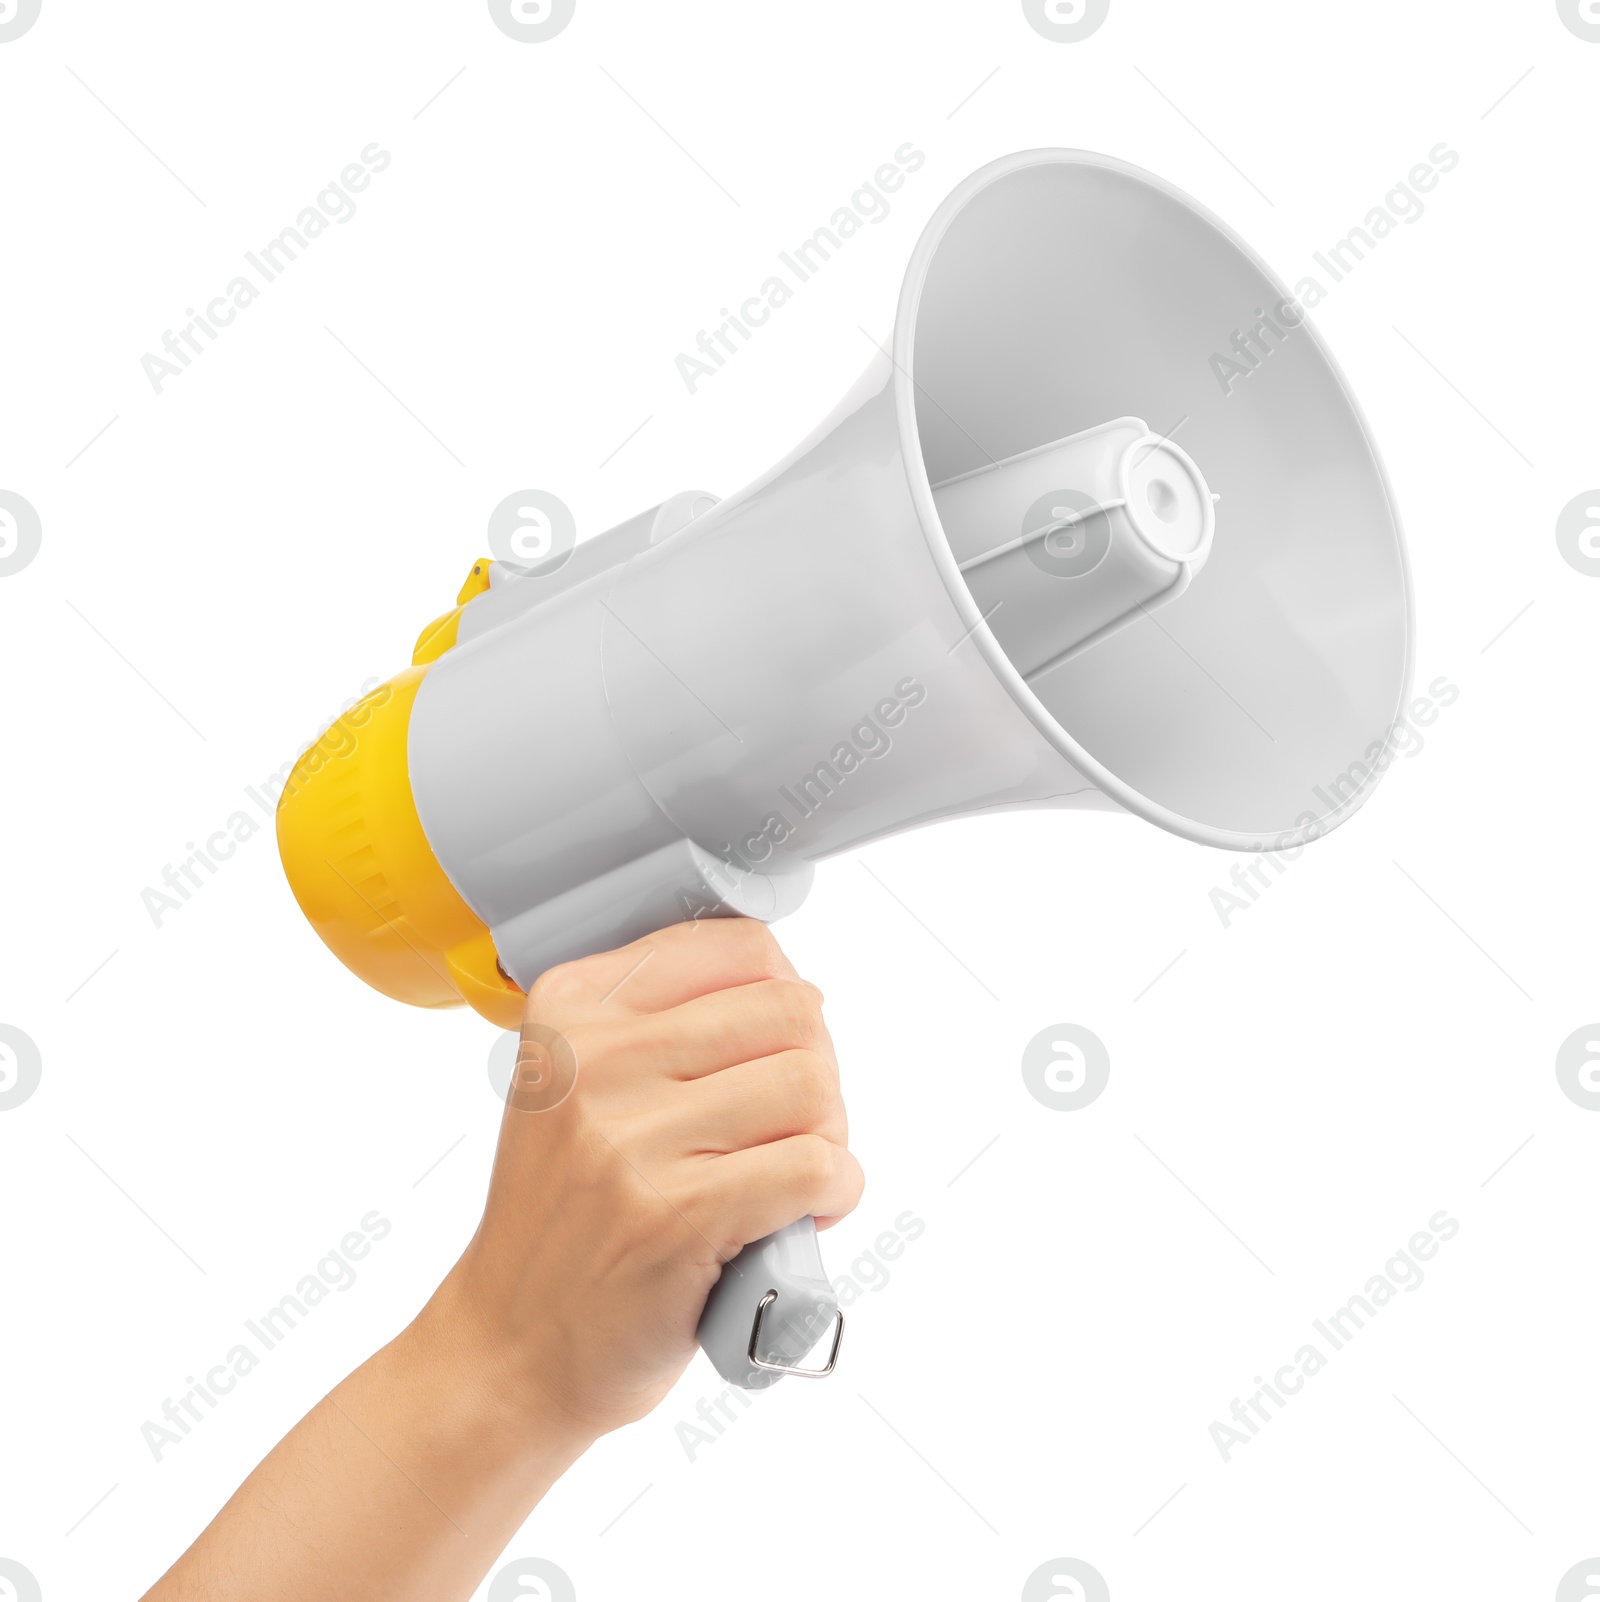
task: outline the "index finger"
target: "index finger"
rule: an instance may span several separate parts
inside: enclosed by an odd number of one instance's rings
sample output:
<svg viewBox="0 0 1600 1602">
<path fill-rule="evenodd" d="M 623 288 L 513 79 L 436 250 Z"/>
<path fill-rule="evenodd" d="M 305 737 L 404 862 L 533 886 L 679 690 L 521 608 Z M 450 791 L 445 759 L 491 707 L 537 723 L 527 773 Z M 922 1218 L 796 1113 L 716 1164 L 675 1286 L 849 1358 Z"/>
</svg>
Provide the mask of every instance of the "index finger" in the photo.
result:
<svg viewBox="0 0 1600 1602">
<path fill-rule="evenodd" d="M 798 974 L 765 924 L 746 917 L 707 916 L 665 928 L 619 949 L 583 960 L 583 969 L 592 970 L 597 1002 L 634 1012 L 660 1012 L 715 992 L 767 979 L 797 979 Z"/>
</svg>

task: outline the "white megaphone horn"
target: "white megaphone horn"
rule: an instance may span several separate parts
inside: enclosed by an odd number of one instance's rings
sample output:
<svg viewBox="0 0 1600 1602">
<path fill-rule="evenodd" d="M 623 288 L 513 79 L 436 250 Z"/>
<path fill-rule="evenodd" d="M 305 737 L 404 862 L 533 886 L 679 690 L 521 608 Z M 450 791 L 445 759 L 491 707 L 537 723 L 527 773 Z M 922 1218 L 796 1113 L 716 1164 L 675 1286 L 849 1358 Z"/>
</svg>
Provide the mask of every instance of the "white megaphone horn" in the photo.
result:
<svg viewBox="0 0 1600 1602">
<path fill-rule="evenodd" d="M 732 498 L 682 494 L 530 572 L 480 561 L 453 610 L 423 632 L 413 664 L 349 715 L 360 740 L 323 740 L 304 754 L 279 805 L 279 845 L 300 906 L 335 954 L 380 990 L 423 1006 L 470 1004 L 505 1028 L 517 1027 L 524 989 L 547 967 L 709 912 L 777 919 L 801 904 L 818 860 L 912 826 L 999 807 L 1120 807 L 1192 840 L 1232 850 L 1283 849 L 1319 837 L 1362 804 L 1385 767 L 1411 676 L 1410 585 L 1394 501 L 1366 426 L 1332 359 L 1283 286 L 1221 222 L 1161 179 L 1101 155 L 1049 150 L 1014 154 L 973 174 L 941 205 L 913 252 L 891 338 L 830 418 L 779 464 Z M 808 1218 L 746 1248 L 725 1270 L 701 1320 L 701 1342 L 725 1378 L 749 1387 L 832 1368 L 842 1324 Z M 1223 389 L 1209 359 L 1244 327 L 1256 371 Z M 818 1368 L 800 1361 L 832 1324 L 832 1355 Z"/>
</svg>

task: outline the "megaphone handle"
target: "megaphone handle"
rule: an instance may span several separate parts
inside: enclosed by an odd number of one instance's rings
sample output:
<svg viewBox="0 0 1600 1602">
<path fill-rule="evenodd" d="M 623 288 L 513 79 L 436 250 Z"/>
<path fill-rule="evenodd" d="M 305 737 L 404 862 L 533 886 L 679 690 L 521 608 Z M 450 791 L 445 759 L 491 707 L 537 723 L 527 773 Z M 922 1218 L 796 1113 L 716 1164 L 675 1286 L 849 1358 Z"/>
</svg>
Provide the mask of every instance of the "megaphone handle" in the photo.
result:
<svg viewBox="0 0 1600 1602">
<path fill-rule="evenodd" d="M 720 1278 L 708 1296 L 697 1330 L 700 1343 L 719 1373 L 731 1383 L 750 1389 L 766 1388 L 787 1374 L 811 1378 L 825 1378 L 835 1367 L 843 1331 L 844 1318 L 823 1268 L 814 1220 L 808 1216 L 750 1244 L 724 1265 Z M 831 1325 L 835 1326 L 829 1356 L 821 1367 L 802 1367 L 799 1362 Z"/>
</svg>

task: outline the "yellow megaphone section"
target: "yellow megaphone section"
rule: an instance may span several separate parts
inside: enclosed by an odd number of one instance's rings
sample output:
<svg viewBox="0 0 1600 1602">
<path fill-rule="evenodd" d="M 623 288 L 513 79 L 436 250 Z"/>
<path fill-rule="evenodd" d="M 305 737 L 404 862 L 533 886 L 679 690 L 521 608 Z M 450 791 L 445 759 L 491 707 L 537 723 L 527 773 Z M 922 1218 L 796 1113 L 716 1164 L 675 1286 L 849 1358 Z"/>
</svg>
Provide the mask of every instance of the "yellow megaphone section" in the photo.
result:
<svg viewBox="0 0 1600 1602">
<path fill-rule="evenodd" d="M 301 755 L 278 802 L 277 832 L 280 855 L 296 901 L 320 938 L 348 968 L 384 994 L 420 1007 L 451 1007 L 465 1003 L 502 1028 L 518 1027 L 524 995 L 501 971 L 490 932 L 453 887 L 425 836 L 410 789 L 407 740 L 413 702 L 431 663 L 454 645 L 461 606 L 488 587 L 488 558 L 477 561 L 453 609 L 423 629 L 410 667 L 367 696 Z"/>
</svg>

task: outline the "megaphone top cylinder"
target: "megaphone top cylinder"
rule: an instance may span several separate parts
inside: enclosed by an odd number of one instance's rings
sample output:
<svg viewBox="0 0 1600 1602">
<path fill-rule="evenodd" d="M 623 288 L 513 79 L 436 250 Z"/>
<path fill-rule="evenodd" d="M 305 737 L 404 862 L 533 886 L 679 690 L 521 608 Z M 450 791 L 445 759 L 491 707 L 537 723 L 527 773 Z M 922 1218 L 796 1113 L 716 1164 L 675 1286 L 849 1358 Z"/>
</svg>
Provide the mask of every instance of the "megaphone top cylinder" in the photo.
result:
<svg viewBox="0 0 1600 1602">
<path fill-rule="evenodd" d="M 1334 361 L 1286 288 L 1221 221 L 1164 181 L 1106 156 L 1045 149 L 1011 156 L 974 173 L 941 205 L 918 244 L 903 285 L 893 341 L 895 402 L 913 500 L 936 565 L 978 648 L 1017 705 L 1058 752 L 1118 804 L 1186 837 L 1230 849 L 1276 848 L 1324 833 L 1359 807 L 1390 760 L 1412 672 L 1411 588 L 1393 496 L 1368 428 Z M 1123 416 L 1144 417 L 1163 443 L 1128 470 L 1127 511 L 1143 540 L 1186 563 L 1206 487 L 1221 495 L 1214 549 L 1184 593 L 1029 684 L 973 596 L 939 517 L 932 486 Z M 1078 577 L 1062 574 L 1063 608 Z"/>
<path fill-rule="evenodd" d="M 1156 438 L 1129 448 L 1119 465 L 1119 479 L 1128 519 L 1141 539 L 1160 557 L 1198 567 L 1208 554 L 1214 534 L 1215 514 L 1211 492 L 1193 459 L 1169 441 Z"/>
<path fill-rule="evenodd" d="M 1208 554 L 1214 522 L 1211 496 L 1197 468 L 1181 451 L 1151 433 L 1141 418 L 1122 418 L 932 486 L 939 521 L 973 597 L 1013 666 L 1031 682 L 1183 592 Z"/>
</svg>

